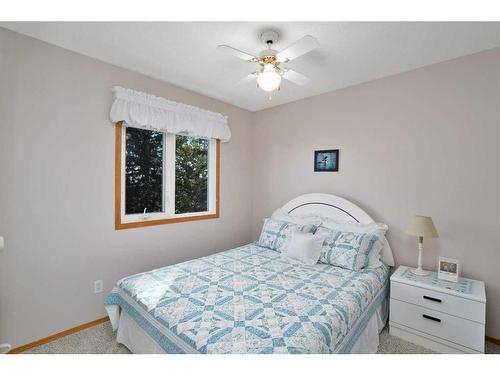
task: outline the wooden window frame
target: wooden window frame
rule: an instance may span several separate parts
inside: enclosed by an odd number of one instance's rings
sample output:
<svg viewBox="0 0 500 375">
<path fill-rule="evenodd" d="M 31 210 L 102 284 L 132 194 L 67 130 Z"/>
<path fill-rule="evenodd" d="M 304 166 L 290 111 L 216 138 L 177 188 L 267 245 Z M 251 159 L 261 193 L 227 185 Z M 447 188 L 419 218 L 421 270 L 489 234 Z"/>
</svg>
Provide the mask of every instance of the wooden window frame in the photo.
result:
<svg viewBox="0 0 500 375">
<path fill-rule="evenodd" d="M 220 140 L 216 139 L 215 162 L 216 171 L 215 174 L 215 213 L 191 214 L 184 216 L 180 215 L 175 217 L 128 222 L 122 222 L 122 150 L 124 123 L 121 121 L 115 124 L 115 229 L 118 230 L 150 226 L 167 224 L 202 220 L 215 219 L 220 217 Z"/>
</svg>

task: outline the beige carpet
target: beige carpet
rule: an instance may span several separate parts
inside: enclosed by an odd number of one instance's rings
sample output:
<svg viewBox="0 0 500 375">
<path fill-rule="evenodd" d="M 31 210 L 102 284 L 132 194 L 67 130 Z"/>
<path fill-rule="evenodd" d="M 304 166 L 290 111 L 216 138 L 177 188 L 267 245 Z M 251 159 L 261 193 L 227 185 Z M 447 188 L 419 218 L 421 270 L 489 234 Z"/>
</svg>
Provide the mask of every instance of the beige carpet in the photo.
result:
<svg viewBox="0 0 500 375">
<path fill-rule="evenodd" d="M 130 353 L 126 347 L 120 344 L 116 343 L 115 335 L 112 331 L 110 323 L 107 322 L 68 336 L 25 352 L 31 354 L 128 354 Z M 386 328 L 380 335 L 380 343 L 378 353 L 385 354 L 414 354 L 433 353 L 432 351 L 389 335 Z M 486 352 L 500 354 L 500 346 L 487 341 L 486 346 Z"/>
</svg>

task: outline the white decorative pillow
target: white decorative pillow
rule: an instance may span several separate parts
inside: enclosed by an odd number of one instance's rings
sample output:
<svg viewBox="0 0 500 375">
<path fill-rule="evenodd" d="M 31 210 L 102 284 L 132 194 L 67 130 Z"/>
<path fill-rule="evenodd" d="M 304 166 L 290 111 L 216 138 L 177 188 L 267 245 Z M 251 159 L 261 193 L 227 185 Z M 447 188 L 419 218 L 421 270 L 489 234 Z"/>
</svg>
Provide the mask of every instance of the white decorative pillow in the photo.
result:
<svg viewBox="0 0 500 375">
<path fill-rule="evenodd" d="M 259 245 L 276 251 L 281 252 L 291 237 L 292 232 L 296 231 L 311 232 L 316 231 L 317 227 L 310 225 L 300 225 L 284 221 L 275 220 L 267 218 L 264 221 L 263 227 L 258 242 Z"/>
<path fill-rule="evenodd" d="M 303 226 L 314 226 L 315 228 L 314 230 L 321 225 L 322 220 L 321 216 L 317 214 L 299 215 L 291 215 L 286 212 L 288 211 L 281 209 L 283 208 L 279 208 L 272 214 L 271 218 L 274 220 L 284 221 L 292 223 Z"/>
<path fill-rule="evenodd" d="M 316 264 L 320 256 L 324 237 L 310 233 L 306 233 L 298 231 L 292 232 L 291 237 L 284 249 L 283 253 L 286 257 L 298 260 L 306 264 L 311 266 Z"/>
<path fill-rule="evenodd" d="M 321 217 L 322 222 L 321 226 L 331 229 L 340 230 L 350 231 L 362 233 L 366 233 L 375 231 L 379 231 L 384 236 L 387 230 L 388 230 L 388 226 L 386 224 L 373 222 L 374 223 L 361 223 L 353 221 L 345 222 L 339 221 L 331 218 L 325 217 Z"/>
<path fill-rule="evenodd" d="M 321 226 L 327 228 L 335 230 L 357 233 L 375 234 L 380 237 L 380 241 L 377 241 L 374 245 L 374 247 L 370 253 L 368 267 L 373 268 L 379 267 L 382 264 L 380 260 L 386 242 L 385 235 L 388 229 L 388 225 L 381 223 L 369 223 L 347 222 L 341 222 L 331 218 L 323 217 Z"/>
</svg>

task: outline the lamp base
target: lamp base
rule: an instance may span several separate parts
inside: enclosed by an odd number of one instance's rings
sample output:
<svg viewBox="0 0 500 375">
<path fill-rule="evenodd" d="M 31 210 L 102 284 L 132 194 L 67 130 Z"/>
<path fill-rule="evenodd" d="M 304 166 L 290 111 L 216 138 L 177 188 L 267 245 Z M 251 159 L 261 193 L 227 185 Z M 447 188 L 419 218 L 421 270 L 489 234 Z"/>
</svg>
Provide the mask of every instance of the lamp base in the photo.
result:
<svg viewBox="0 0 500 375">
<path fill-rule="evenodd" d="M 417 268 L 415 269 L 411 269 L 411 272 L 414 274 L 418 276 L 427 276 L 432 272 L 424 270 L 421 268 Z"/>
</svg>

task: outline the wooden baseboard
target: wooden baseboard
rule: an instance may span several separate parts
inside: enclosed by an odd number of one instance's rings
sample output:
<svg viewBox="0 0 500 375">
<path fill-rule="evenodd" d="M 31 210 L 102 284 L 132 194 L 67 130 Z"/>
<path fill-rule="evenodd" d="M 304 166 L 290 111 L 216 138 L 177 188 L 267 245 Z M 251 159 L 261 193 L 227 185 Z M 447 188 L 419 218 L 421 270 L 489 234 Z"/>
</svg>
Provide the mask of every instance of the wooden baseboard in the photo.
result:
<svg viewBox="0 0 500 375">
<path fill-rule="evenodd" d="M 500 345 L 500 339 L 495 338 L 490 336 L 486 336 L 486 341 L 488 341 L 494 343 L 498 345 Z"/>
<path fill-rule="evenodd" d="M 85 323 L 80 325 L 44 338 L 21 346 L 10 350 L 7 354 L 18 354 L 24 352 L 28 350 L 48 343 L 61 338 L 75 333 L 83 330 L 97 325 L 105 322 L 109 320 L 109 317 L 103 317 L 90 322 Z"/>
</svg>

